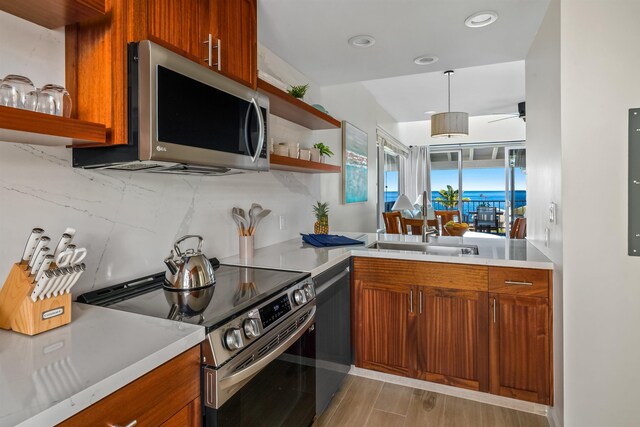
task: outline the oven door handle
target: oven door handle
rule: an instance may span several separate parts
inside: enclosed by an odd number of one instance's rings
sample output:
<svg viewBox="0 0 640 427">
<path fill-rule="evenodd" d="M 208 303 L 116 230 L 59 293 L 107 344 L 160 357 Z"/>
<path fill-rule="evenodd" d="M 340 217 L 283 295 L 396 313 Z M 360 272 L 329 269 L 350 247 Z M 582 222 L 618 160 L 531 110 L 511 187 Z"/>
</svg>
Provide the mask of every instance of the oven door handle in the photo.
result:
<svg viewBox="0 0 640 427">
<path fill-rule="evenodd" d="M 220 380 L 218 384 L 220 389 L 224 389 L 229 388 L 246 380 L 249 379 L 255 375 L 270 363 L 281 355 L 289 346 L 300 338 L 309 328 L 314 321 L 315 317 L 316 308 L 314 305 L 309 316 L 298 330 L 272 351 L 265 356 L 246 368 Z"/>
</svg>

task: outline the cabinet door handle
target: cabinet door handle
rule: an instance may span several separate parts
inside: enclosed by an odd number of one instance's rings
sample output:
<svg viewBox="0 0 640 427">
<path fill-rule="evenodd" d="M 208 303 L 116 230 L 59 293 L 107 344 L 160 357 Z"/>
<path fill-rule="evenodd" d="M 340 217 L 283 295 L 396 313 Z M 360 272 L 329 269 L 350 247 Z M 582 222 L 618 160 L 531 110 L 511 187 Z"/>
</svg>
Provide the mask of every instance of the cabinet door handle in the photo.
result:
<svg viewBox="0 0 640 427">
<path fill-rule="evenodd" d="M 133 419 L 135 420 L 133 420 L 124 426 L 122 427 L 133 427 L 137 425 L 137 420 Z M 121 427 L 118 425 L 114 424 L 110 424 L 111 427 Z"/>
<path fill-rule="evenodd" d="M 533 283 L 531 282 L 517 281 L 505 280 L 505 282 L 504 283 L 508 285 L 520 285 L 529 286 L 533 286 Z"/>
<path fill-rule="evenodd" d="M 493 298 L 493 322 L 495 325 L 496 321 L 496 300 L 497 299 Z"/>
<path fill-rule="evenodd" d="M 216 66 L 219 72 L 221 68 L 220 53 L 220 39 L 216 39 L 216 44 L 217 45 L 213 46 L 213 41 L 212 34 L 208 34 L 208 39 L 204 43 L 208 45 L 208 56 L 203 61 L 207 63 L 209 67 Z M 217 49 L 217 62 L 213 64 L 213 49 Z"/>
<path fill-rule="evenodd" d="M 414 290 L 410 289 L 409 299 L 410 307 L 410 313 L 413 313 L 413 291 Z"/>
<path fill-rule="evenodd" d="M 423 292 L 421 289 L 419 292 L 419 314 L 422 314 L 423 312 Z"/>
</svg>

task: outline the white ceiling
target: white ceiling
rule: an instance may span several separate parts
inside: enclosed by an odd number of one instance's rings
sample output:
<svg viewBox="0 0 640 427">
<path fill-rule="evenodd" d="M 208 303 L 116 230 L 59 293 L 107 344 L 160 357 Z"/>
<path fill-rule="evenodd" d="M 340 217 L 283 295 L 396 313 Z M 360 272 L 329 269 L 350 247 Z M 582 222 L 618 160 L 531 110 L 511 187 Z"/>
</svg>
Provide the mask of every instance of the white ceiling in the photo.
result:
<svg viewBox="0 0 640 427">
<path fill-rule="evenodd" d="M 260 0 L 258 4 L 259 38 L 260 42 L 320 85 L 326 85 L 369 80 L 524 60 L 546 11 L 549 0 Z M 499 13 L 499 20 L 488 27 L 473 29 L 465 27 L 464 20 L 470 15 L 481 10 L 493 10 Z M 375 36 L 376 44 L 366 49 L 352 47 L 346 42 L 350 37 L 359 34 Z M 414 65 L 413 58 L 425 54 L 436 55 L 441 59 L 434 64 L 423 66 Z"/>
<path fill-rule="evenodd" d="M 507 114 L 517 114 L 517 103 L 525 100 L 525 65 L 523 61 L 505 63 L 458 69 L 451 77 L 451 111 L 466 111 L 472 116 L 488 115 L 500 113 Z M 424 115 L 426 111 L 442 112 L 447 110 L 447 78 L 442 71 L 367 81 L 363 83 L 374 96 L 380 105 L 399 122 L 426 120 L 430 119 L 430 115 Z"/>
</svg>

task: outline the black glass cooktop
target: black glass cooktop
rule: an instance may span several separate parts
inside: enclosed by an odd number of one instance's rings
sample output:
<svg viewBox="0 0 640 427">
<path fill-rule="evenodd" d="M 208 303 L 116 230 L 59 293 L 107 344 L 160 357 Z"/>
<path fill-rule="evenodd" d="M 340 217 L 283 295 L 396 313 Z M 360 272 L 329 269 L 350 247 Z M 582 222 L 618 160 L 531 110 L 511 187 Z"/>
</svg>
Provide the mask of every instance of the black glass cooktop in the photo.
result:
<svg viewBox="0 0 640 427">
<path fill-rule="evenodd" d="M 215 272 L 216 283 L 209 303 L 201 314 L 190 316 L 178 316 L 178 320 L 206 326 L 208 332 L 219 324 L 245 312 L 255 305 L 281 290 L 310 276 L 306 273 L 220 265 Z M 87 293 L 78 297 L 77 301 L 155 317 L 170 318 L 171 306 L 165 293 L 171 291 L 165 291 L 162 287 L 164 272 L 132 281 Z"/>
</svg>

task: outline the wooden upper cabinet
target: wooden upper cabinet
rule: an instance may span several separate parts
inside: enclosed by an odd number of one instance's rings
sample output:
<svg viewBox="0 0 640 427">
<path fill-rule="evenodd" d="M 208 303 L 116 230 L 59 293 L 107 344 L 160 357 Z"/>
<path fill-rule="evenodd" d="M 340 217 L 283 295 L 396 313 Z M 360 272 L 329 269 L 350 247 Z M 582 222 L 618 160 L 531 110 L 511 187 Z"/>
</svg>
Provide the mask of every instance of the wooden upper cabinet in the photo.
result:
<svg viewBox="0 0 640 427">
<path fill-rule="evenodd" d="M 416 348 L 412 376 L 419 379 L 482 391 L 488 391 L 488 298 L 485 292 L 455 290 L 416 286 L 414 292 L 417 296 L 416 301 L 415 332 L 415 337 L 410 341 Z"/>
<path fill-rule="evenodd" d="M 356 366 L 399 375 L 408 375 L 409 369 L 409 355 L 407 349 L 408 329 L 408 321 L 410 309 L 411 287 L 407 286 L 366 282 L 355 280 L 357 298 L 356 318 L 354 328 L 356 347 Z"/>
<path fill-rule="evenodd" d="M 218 37 L 220 41 L 220 72 L 254 89 L 257 88 L 257 0 L 210 0 L 216 2 L 217 10 L 210 15 L 218 20 Z"/>
<path fill-rule="evenodd" d="M 551 389 L 551 354 L 549 300 L 545 298 L 510 295 L 494 293 L 490 295 L 490 386 L 491 393 L 503 396 L 544 404 L 552 404 Z"/>
<path fill-rule="evenodd" d="M 205 41 L 210 30 L 209 11 L 209 0 L 147 0 L 147 33 L 149 39 L 163 42 L 181 51 L 193 60 L 203 62 L 206 49 Z"/>
</svg>

